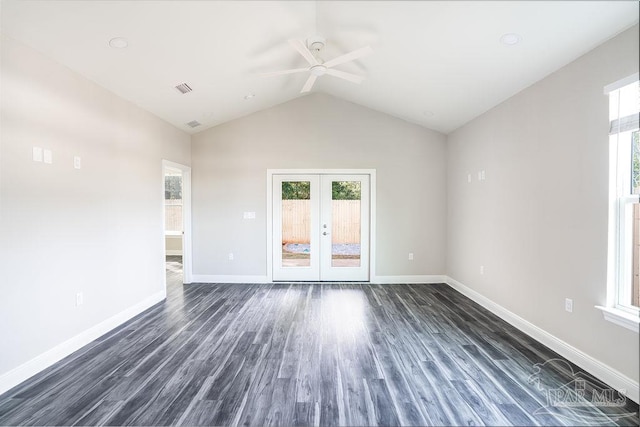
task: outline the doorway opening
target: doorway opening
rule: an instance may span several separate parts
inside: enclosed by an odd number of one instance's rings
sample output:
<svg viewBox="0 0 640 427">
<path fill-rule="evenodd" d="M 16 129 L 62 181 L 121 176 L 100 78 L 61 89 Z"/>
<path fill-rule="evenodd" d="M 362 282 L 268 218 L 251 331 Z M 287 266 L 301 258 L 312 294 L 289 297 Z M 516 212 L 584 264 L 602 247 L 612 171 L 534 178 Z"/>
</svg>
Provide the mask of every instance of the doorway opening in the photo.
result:
<svg viewBox="0 0 640 427">
<path fill-rule="evenodd" d="M 269 274 L 273 281 L 369 281 L 371 276 L 370 262 L 371 200 L 372 171 L 326 171 L 299 171 L 305 173 L 288 173 L 284 171 L 268 171 L 270 208 L 269 233 L 270 259 Z"/>
<path fill-rule="evenodd" d="M 165 271 L 166 287 L 169 291 L 174 287 L 191 282 L 191 250 L 190 191 L 190 167 L 163 160 L 163 251 Z"/>
</svg>

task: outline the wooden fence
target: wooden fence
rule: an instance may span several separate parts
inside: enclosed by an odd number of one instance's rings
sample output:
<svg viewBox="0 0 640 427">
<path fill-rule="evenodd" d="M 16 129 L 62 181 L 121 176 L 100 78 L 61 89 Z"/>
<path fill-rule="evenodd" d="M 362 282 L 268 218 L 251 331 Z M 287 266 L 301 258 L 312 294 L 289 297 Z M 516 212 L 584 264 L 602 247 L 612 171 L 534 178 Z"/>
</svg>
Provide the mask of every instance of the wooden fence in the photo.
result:
<svg viewBox="0 0 640 427">
<path fill-rule="evenodd" d="M 165 200 L 165 231 L 182 231 L 183 226 L 182 221 L 182 200 Z"/>
<path fill-rule="evenodd" d="M 333 224 L 330 230 L 333 243 L 360 243 L 360 200 L 332 200 L 332 212 Z M 282 235 L 283 243 L 310 243 L 310 200 L 282 200 Z"/>
</svg>

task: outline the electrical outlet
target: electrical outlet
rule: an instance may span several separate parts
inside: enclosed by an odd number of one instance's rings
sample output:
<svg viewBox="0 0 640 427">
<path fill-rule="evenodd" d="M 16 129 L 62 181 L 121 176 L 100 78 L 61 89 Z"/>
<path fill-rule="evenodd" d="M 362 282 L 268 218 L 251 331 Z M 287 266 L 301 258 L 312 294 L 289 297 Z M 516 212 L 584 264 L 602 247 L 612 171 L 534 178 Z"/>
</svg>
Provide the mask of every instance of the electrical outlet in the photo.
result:
<svg viewBox="0 0 640 427">
<path fill-rule="evenodd" d="M 414 260 L 414 255 L 413 253 L 409 253 L 408 256 L 408 260 Z"/>
<path fill-rule="evenodd" d="M 76 306 L 80 306 L 83 305 L 83 294 L 84 293 L 80 292 L 76 294 Z"/>
<path fill-rule="evenodd" d="M 484 266 L 480 266 L 480 274 L 483 275 L 484 273 Z"/>
<path fill-rule="evenodd" d="M 229 261 L 233 261 L 234 259 L 234 255 L 233 253 L 229 253 L 228 256 Z"/>
<path fill-rule="evenodd" d="M 40 147 L 33 147 L 32 151 L 33 159 L 34 162 L 43 162 L 43 149 Z"/>
<path fill-rule="evenodd" d="M 472 182 L 472 178 L 471 174 L 468 174 L 467 179 L 468 183 L 471 183 Z"/>
<path fill-rule="evenodd" d="M 74 168 L 77 169 L 81 169 L 81 157 L 77 156 L 74 156 Z"/>
<path fill-rule="evenodd" d="M 573 310 L 573 300 L 568 298 L 566 298 L 565 301 L 565 309 L 566 311 L 571 313 Z"/>
<path fill-rule="evenodd" d="M 53 154 L 51 150 L 49 149 L 44 149 L 43 152 L 43 162 L 46 164 L 52 164 L 53 162 Z"/>
</svg>

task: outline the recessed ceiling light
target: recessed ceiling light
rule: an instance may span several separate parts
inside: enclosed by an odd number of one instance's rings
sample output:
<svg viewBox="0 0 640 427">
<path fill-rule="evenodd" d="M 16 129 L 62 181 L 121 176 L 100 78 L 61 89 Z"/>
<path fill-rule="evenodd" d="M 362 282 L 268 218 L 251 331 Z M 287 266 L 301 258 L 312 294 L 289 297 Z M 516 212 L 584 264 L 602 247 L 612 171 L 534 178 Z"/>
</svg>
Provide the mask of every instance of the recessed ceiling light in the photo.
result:
<svg viewBox="0 0 640 427">
<path fill-rule="evenodd" d="M 522 39 L 523 38 L 519 35 L 515 33 L 505 33 L 507 34 L 503 34 L 500 38 L 500 42 L 506 45 L 515 45 L 519 43 Z"/>
<path fill-rule="evenodd" d="M 128 46 L 128 42 L 125 38 L 121 37 L 115 37 L 117 38 L 113 38 L 109 41 L 109 45 L 113 48 L 122 49 L 122 48 L 126 48 Z"/>
<path fill-rule="evenodd" d="M 245 100 L 249 100 L 254 98 L 257 95 L 253 94 L 247 94 L 249 95 L 245 95 L 244 98 Z"/>
</svg>

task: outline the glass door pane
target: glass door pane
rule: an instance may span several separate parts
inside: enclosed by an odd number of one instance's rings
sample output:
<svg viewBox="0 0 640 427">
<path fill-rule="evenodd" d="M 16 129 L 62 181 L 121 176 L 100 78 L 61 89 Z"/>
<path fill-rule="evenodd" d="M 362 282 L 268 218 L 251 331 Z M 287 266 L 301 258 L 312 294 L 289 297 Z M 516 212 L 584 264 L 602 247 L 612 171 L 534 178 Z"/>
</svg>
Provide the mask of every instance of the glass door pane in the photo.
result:
<svg viewBox="0 0 640 427">
<path fill-rule="evenodd" d="M 183 200 L 182 199 L 182 172 L 180 171 L 166 170 L 164 175 L 165 183 L 165 233 L 181 234 L 183 230 L 182 209 Z"/>
<path fill-rule="evenodd" d="M 361 259 L 361 185 L 360 181 L 332 181 L 332 188 L 331 199 L 332 209 L 331 232 L 331 267 L 360 267 Z"/>
<path fill-rule="evenodd" d="M 273 280 L 316 281 L 320 279 L 319 266 L 320 259 L 319 246 L 319 214 L 320 210 L 319 185 L 319 175 L 283 174 L 273 176 L 272 186 L 273 190 L 272 209 L 273 216 L 272 263 Z"/>
<path fill-rule="evenodd" d="M 327 174 L 322 176 L 321 180 L 320 261 L 320 280 L 335 281 L 369 281 L 369 175 L 348 174 L 340 175 Z"/>
<path fill-rule="evenodd" d="M 633 220 L 632 257 L 632 273 L 631 300 L 630 304 L 636 307 L 640 307 L 640 203 L 633 203 Z"/>
<path fill-rule="evenodd" d="M 311 226 L 310 193 L 311 185 L 310 181 L 282 181 L 282 228 L 281 239 L 282 257 L 282 267 L 309 267 L 311 256 Z"/>
</svg>

